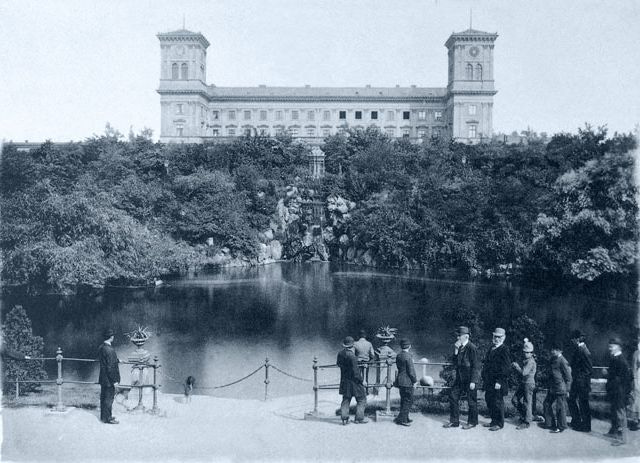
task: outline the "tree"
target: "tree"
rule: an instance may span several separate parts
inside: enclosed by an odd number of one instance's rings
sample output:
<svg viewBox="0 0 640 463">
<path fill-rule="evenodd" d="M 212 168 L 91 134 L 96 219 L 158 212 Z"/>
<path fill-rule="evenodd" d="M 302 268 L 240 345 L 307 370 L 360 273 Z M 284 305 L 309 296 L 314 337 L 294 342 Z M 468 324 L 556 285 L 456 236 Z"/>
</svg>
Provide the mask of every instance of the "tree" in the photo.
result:
<svg viewBox="0 0 640 463">
<path fill-rule="evenodd" d="M 35 358 L 41 358 L 44 345 L 42 337 L 33 335 L 31 322 L 22 306 L 16 305 L 7 315 L 2 328 L 3 348 L 10 349 Z M 19 383 L 19 392 L 23 393 L 37 390 L 40 386 L 37 380 L 44 380 L 48 378 L 43 366 L 43 361 L 33 360 L 22 361 L 3 357 L 3 389 L 6 393 L 15 389 L 15 380 L 34 380 L 33 383 Z"/>
</svg>

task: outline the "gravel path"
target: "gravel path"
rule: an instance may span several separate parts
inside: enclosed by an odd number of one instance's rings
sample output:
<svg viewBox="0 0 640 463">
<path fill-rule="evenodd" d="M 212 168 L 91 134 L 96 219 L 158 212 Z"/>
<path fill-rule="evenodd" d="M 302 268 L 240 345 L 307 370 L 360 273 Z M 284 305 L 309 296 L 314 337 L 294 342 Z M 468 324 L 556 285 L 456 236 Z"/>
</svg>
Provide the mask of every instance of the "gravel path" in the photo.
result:
<svg viewBox="0 0 640 463">
<path fill-rule="evenodd" d="M 106 425 L 99 422 L 97 410 L 74 409 L 63 415 L 55 415 L 39 407 L 5 408 L 2 412 L 2 461 L 172 461 L 380 461 L 389 462 L 427 460 L 436 461 L 520 461 L 561 460 L 584 461 L 640 461 L 640 432 L 630 434 L 630 442 L 627 446 L 613 447 L 604 435 L 609 425 L 606 421 L 594 420 L 592 434 L 579 433 L 568 430 L 558 435 L 535 427 L 519 432 L 511 422 L 498 432 L 490 432 L 481 426 L 467 431 L 460 429 L 443 429 L 444 416 L 413 414 L 414 424 L 409 428 L 398 426 L 389 421 L 371 421 L 367 424 L 342 426 L 335 414 L 340 398 L 333 390 L 321 395 L 319 408 L 325 419 L 317 421 L 303 420 L 304 413 L 312 408 L 314 398 L 310 395 L 272 399 L 268 401 L 226 399 L 195 395 L 191 404 L 184 404 L 181 396 L 160 394 L 159 405 L 164 416 L 155 416 L 145 413 L 126 413 L 122 404 L 115 404 L 114 412 L 120 421 L 120 425 Z"/>
</svg>

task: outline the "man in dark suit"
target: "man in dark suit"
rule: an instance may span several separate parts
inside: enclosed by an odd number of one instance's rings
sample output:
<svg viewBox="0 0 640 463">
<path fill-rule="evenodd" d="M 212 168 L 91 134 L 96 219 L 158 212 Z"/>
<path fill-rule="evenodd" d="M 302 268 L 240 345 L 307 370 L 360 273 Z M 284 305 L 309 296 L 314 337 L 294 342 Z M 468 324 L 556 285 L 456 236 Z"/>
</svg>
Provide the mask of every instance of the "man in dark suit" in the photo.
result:
<svg viewBox="0 0 640 463">
<path fill-rule="evenodd" d="M 101 387 L 100 402 L 100 411 L 101 421 L 108 424 L 118 424 L 118 422 L 112 415 L 112 406 L 115 395 L 115 388 L 120 381 L 119 364 L 119 360 L 115 351 L 112 345 L 114 338 L 114 331 L 110 329 L 104 331 L 103 336 L 104 341 L 100 346 L 98 352 L 98 359 L 100 367 L 99 378 L 99 383 Z"/>
<path fill-rule="evenodd" d="M 482 375 L 485 393 L 485 400 L 487 404 L 492 422 L 484 425 L 491 431 L 498 431 L 504 427 L 504 397 L 508 392 L 508 379 L 511 365 L 510 354 L 504 343 L 506 336 L 504 328 L 496 328 L 493 333 L 492 338 L 493 345 L 485 357 L 482 371 Z"/>
<path fill-rule="evenodd" d="M 463 426 L 463 429 L 470 429 L 475 427 L 478 423 L 477 388 L 480 378 L 480 362 L 478 358 L 477 348 L 469 339 L 470 335 L 468 326 L 460 326 L 456 331 L 457 340 L 454 346 L 454 350 L 453 363 L 456 369 L 456 376 L 450 391 L 449 403 L 450 409 L 450 421 L 442 426 L 448 428 L 459 427 L 459 405 L 461 394 L 466 392 L 469 409 L 467 424 Z"/>
<path fill-rule="evenodd" d="M 417 379 L 412 356 L 409 352 L 411 345 L 408 339 L 402 339 L 400 342 L 401 352 L 397 355 L 396 360 L 397 374 L 395 386 L 399 388 L 401 402 L 400 411 L 394 422 L 399 425 L 405 426 L 409 426 L 412 421 L 409 417 L 409 413 L 413 400 L 414 385 L 417 381 Z"/>
<path fill-rule="evenodd" d="M 633 377 L 628 364 L 622 353 L 622 343 L 619 338 L 615 337 L 609 340 L 608 347 L 610 356 L 608 366 L 606 370 L 607 381 L 606 386 L 607 397 L 610 404 L 611 423 L 611 427 L 607 434 L 614 438 L 612 445 L 621 445 L 627 443 L 627 427 L 626 406 L 627 398 L 632 388 Z"/>
<path fill-rule="evenodd" d="M 571 389 L 569 393 L 569 398 L 568 405 L 572 420 L 569 425 L 576 431 L 587 432 L 591 432 L 591 417 L 589 399 L 591 388 L 592 365 L 591 354 L 585 343 L 585 334 L 579 330 L 574 330 L 571 335 L 571 339 L 573 346 L 572 352 L 570 354 L 570 364 L 572 372 L 572 378 Z"/>
<path fill-rule="evenodd" d="M 363 382 L 363 377 L 356 358 L 354 350 L 354 340 L 351 336 L 347 336 L 343 342 L 343 349 L 338 354 L 336 363 L 340 368 L 341 373 L 339 391 L 343 398 L 341 404 L 341 414 L 342 424 L 345 425 L 349 423 L 349 409 L 352 397 L 356 398 L 356 408 L 355 423 L 360 424 L 368 422 L 364 417 L 364 413 L 366 405 L 366 391 Z"/>
</svg>

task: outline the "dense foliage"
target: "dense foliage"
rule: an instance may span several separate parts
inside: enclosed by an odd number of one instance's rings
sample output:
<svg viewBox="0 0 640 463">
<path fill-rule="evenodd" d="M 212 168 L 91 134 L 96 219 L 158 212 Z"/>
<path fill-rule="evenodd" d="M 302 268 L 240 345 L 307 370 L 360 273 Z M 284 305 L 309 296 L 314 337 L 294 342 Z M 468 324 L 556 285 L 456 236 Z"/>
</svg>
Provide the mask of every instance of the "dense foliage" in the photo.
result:
<svg viewBox="0 0 640 463">
<path fill-rule="evenodd" d="M 329 231 L 337 238 L 329 246 L 332 259 L 347 258 L 340 242 L 369 253 L 379 266 L 422 268 L 433 271 L 455 269 L 472 273 L 510 269 L 578 281 L 597 281 L 634 272 L 638 251 L 637 195 L 632 177 L 634 140 L 630 135 L 607 136 L 606 130 L 587 127 L 576 134 L 558 134 L 546 142 L 511 145 L 496 142 L 472 146 L 437 139 L 418 144 L 390 139 L 376 130 L 353 131 L 325 139 L 326 175 L 320 182 L 307 177 L 307 147 L 288 138 L 245 137 L 222 145 L 164 145 L 152 142 L 147 132 L 126 140 L 109 126 L 105 134 L 76 144 L 44 144 L 38 149 L 23 153 L 10 144 L 5 147 L 0 167 L 1 245 L 3 256 L 3 278 L 6 283 L 27 285 L 33 290 L 73 291 L 83 286 L 147 283 L 162 275 L 204 265 L 212 254 L 222 250 L 235 256 L 256 257 L 259 235 L 271 226 L 278 201 L 286 196 L 286 186 L 296 186 L 300 192 L 316 191 L 321 200 L 338 195 L 357 206 Z"/>
<path fill-rule="evenodd" d="M 41 336 L 33 336 L 31 322 L 22 306 L 15 306 L 6 316 L 5 322 L 2 326 L 2 337 L 3 349 L 36 358 L 41 358 L 44 344 Z M 15 381 L 34 380 L 46 380 L 47 376 L 41 360 L 16 360 L 3 355 L 3 380 L 4 392 L 15 391 Z M 37 390 L 39 386 L 38 382 L 19 383 L 19 393 Z"/>
</svg>

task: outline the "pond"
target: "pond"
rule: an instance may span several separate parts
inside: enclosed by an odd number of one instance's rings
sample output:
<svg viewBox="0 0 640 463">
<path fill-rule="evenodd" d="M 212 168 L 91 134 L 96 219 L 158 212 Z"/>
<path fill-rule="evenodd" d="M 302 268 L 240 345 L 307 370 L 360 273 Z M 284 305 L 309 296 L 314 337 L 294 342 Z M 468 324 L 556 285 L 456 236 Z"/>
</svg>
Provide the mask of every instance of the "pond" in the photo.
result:
<svg viewBox="0 0 640 463">
<path fill-rule="evenodd" d="M 110 325 L 117 333 L 114 345 L 122 361 L 135 351 L 123 334 L 139 326 L 148 326 L 153 335 L 144 347 L 161 360 L 160 378 L 164 392 L 180 392 L 185 378 L 190 375 L 197 378 L 198 393 L 227 397 L 258 399 L 264 396 L 264 371 L 229 388 L 209 389 L 243 377 L 264 363 L 266 357 L 280 370 L 304 379 L 312 378 L 312 359 L 317 356 L 321 364 L 333 363 L 345 335 L 355 336 L 362 327 L 372 336 L 378 327 L 388 325 L 398 328 L 400 336 L 412 339 L 414 357 L 440 361 L 450 353 L 454 326 L 443 314 L 455 308 L 471 308 L 478 313 L 487 330 L 506 325 L 514 318 L 526 313 L 538 322 L 547 339 L 566 339 L 572 329 L 579 328 L 586 332 L 595 363 L 602 365 L 605 359 L 607 339 L 614 333 L 629 339 L 637 322 L 637 306 L 633 303 L 597 299 L 578 294 L 560 295 L 505 283 L 487 283 L 430 279 L 417 272 L 381 271 L 327 263 L 280 263 L 260 267 L 223 269 L 210 273 L 176 279 L 158 287 L 141 289 L 110 288 L 97 296 L 26 296 L 7 294 L 0 299 L 3 316 L 15 304 L 23 305 L 32 321 L 34 333 L 45 338 L 45 356 L 54 356 L 58 345 L 67 357 L 95 358 L 102 328 Z M 311 384 L 270 369 L 269 393 L 274 397 L 311 392 Z M 98 380 L 95 364 L 74 364 L 67 362 L 64 375 L 82 380 Z M 323 372 L 322 382 L 336 382 L 336 371 Z M 127 367 L 121 366 L 124 383 L 129 374 Z M 48 370 L 55 377 L 54 361 Z"/>
</svg>

